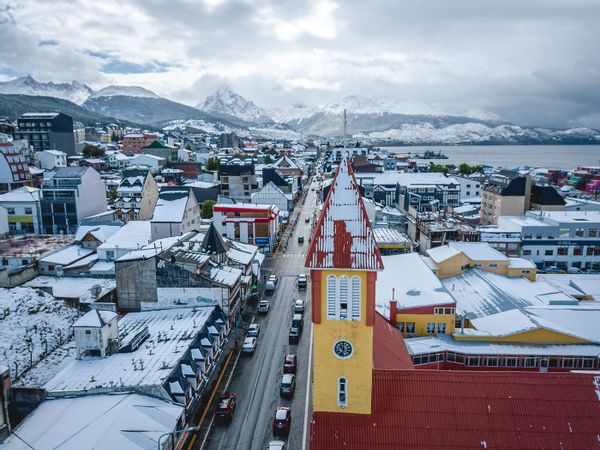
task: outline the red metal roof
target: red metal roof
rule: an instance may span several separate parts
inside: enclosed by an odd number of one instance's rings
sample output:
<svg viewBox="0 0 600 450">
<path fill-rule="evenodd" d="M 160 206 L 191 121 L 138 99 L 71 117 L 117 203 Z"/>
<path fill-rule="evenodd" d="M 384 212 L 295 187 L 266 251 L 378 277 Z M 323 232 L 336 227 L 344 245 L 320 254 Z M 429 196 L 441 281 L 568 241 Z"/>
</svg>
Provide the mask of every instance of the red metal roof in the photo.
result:
<svg viewBox="0 0 600 450">
<path fill-rule="evenodd" d="M 306 259 L 305 266 L 309 268 L 320 269 L 334 268 L 339 269 L 382 270 L 383 264 L 355 177 L 351 166 L 348 160 L 344 157 L 338 168 L 313 235 Z"/>
<path fill-rule="evenodd" d="M 401 332 L 390 324 L 382 315 L 377 312 L 375 314 L 373 340 L 373 369 L 389 370 L 412 369 L 414 368 L 412 361 L 405 344 Z"/>
<path fill-rule="evenodd" d="M 395 370 L 373 370 L 373 414 L 365 415 L 315 412 L 311 425 L 311 450 L 396 449 L 400 450 L 465 449 L 600 449 L 600 377 L 589 374 L 437 371 Z"/>
</svg>

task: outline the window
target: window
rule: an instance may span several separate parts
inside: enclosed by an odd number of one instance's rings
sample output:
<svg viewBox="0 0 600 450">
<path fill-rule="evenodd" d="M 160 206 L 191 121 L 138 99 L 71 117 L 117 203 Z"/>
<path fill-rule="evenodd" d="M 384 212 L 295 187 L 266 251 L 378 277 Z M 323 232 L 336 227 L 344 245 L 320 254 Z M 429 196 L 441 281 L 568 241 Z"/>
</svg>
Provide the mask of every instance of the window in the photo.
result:
<svg viewBox="0 0 600 450">
<path fill-rule="evenodd" d="M 338 406 L 342 407 L 346 407 L 347 405 L 347 381 L 345 377 L 342 377 L 338 379 Z"/>
<path fill-rule="evenodd" d="M 454 314 L 455 310 L 455 308 L 451 307 L 435 307 L 434 310 L 434 314 L 437 315 L 450 315 Z"/>
<path fill-rule="evenodd" d="M 491 367 L 495 367 L 499 366 L 499 358 L 495 357 L 488 357 L 487 360 L 487 366 Z"/>
<path fill-rule="evenodd" d="M 567 256 L 568 254 L 568 247 L 562 246 L 563 247 L 558 247 L 557 251 L 557 255 L 560 256 Z"/>
<path fill-rule="evenodd" d="M 446 323 L 438 323 L 437 326 L 437 333 L 442 334 L 444 334 L 446 331 Z"/>
<path fill-rule="evenodd" d="M 572 368 L 576 367 L 574 358 L 562 358 L 561 365 L 564 368 Z"/>
<path fill-rule="evenodd" d="M 348 318 L 348 276 L 342 275 L 339 280 L 339 319 L 344 320 Z"/>
<path fill-rule="evenodd" d="M 527 367 L 536 367 L 537 365 L 537 361 L 535 357 L 526 357 L 524 360 L 524 366 Z"/>
<path fill-rule="evenodd" d="M 14 215 L 15 213 L 15 209 L 13 208 L 5 208 L 7 209 L 7 213 L 10 214 Z"/>
<path fill-rule="evenodd" d="M 524 255 L 522 256 L 530 256 L 531 254 L 531 250 L 523 250 L 522 254 Z"/>
<path fill-rule="evenodd" d="M 598 229 L 596 228 L 590 228 L 588 231 L 588 237 L 598 237 Z"/>
<path fill-rule="evenodd" d="M 31 215 L 32 213 L 32 208 L 27 208 L 26 206 L 25 210 L 25 214 L 27 215 Z"/>
<path fill-rule="evenodd" d="M 409 334 L 414 334 L 415 332 L 415 322 L 406 322 L 406 333 Z"/>
<path fill-rule="evenodd" d="M 402 333 L 404 333 L 405 329 L 405 324 L 404 322 L 400 322 L 396 324 L 397 329 Z M 7 263 L 7 261 L 2 261 L 5 262 Z"/>
<path fill-rule="evenodd" d="M 86 335 L 90 335 L 91 334 L 91 330 L 85 330 L 85 333 Z"/>
<path fill-rule="evenodd" d="M 575 232 L 575 236 L 578 237 L 584 237 L 584 229 L 582 228 L 576 228 Z"/>
<path fill-rule="evenodd" d="M 524 235 L 524 239 L 532 239 L 532 234 L 530 233 L 528 233 Z"/>
<path fill-rule="evenodd" d="M 361 314 L 360 307 L 360 278 L 357 276 L 353 276 L 351 280 L 351 289 L 352 315 L 351 313 L 352 320 L 360 320 L 360 312 Z"/>
<path fill-rule="evenodd" d="M 107 260 L 112 261 L 114 258 L 114 251 L 107 251 L 106 254 Z"/>
<path fill-rule="evenodd" d="M 594 368 L 595 364 L 595 359 L 591 358 L 584 358 L 582 362 L 582 367 L 585 368 Z"/>
<path fill-rule="evenodd" d="M 541 239 L 543 238 L 542 233 L 537 233 L 536 235 L 536 239 L 540 240 Z"/>
<path fill-rule="evenodd" d="M 583 247 L 578 246 L 573 248 L 573 255 L 576 256 L 581 256 L 582 254 Z"/>
<path fill-rule="evenodd" d="M 334 320 L 336 317 L 336 293 L 337 281 L 335 275 L 329 275 L 327 279 L 327 318 L 330 320 Z"/>
<path fill-rule="evenodd" d="M 435 333 L 436 325 L 435 323 L 427 323 L 426 329 L 426 333 L 428 334 L 432 334 Z"/>
<path fill-rule="evenodd" d="M 518 360 L 517 358 L 507 357 L 505 360 L 505 366 L 510 367 L 517 367 L 518 365 Z"/>
<path fill-rule="evenodd" d="M 479 366 L 479 356 L 469 356 L 467 359 L 467 366 Z"/>
<path fill-rule="evenodd" d="M 554 252 L 552 251 L 554 250 L 545 250 L 544 254 L 546 255 L 544 256 L 552 256 Z"/>
</svg>

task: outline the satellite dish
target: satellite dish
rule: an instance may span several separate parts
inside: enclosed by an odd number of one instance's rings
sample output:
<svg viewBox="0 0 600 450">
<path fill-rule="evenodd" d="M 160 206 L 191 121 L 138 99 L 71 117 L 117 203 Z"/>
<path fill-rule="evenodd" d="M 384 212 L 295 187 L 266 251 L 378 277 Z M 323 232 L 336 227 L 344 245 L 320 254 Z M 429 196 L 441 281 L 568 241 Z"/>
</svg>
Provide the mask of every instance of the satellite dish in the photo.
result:
<svg viewBox="0 0 600 450">
<path fill-rule="evenodd" d="M 95 285 L 90 288 L 91 294 L 93 297 L 97 299 L 101 293 L 102 291 L 102 287 L 99 285 Z"/>
</svg>

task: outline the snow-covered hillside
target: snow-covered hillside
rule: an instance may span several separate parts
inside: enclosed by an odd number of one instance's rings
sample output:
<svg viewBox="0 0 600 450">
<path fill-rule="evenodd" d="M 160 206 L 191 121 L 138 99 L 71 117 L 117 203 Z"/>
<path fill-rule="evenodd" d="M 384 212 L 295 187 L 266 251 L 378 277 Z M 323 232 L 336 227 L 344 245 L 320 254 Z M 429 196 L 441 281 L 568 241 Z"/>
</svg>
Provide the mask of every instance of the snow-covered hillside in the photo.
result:
<svg viewBox="0 0 600 450">
<path fill-rule="evenodd" d="M 122 86 L 113 85 L 103 88 L 89 96 L 91 98 L 106 97 L 118 96 L 139 97 L 154 98 L 158 98 L 160 97 L 151 91 L 139 86 Z"/>
<path fill-rule="evenodd" d="M 500 125 L 494 127 L 480 123 L 472 123 L 454 124 L 443 127 L 436 127 L 430 123 L 404 124 L 398 128 L 391 129 L 384 131 L 353 134 L 353 138 L 377 141 L 390 141 L 408 144 L 439 144 L 504 143 L 508 144 L 515 143 L 559 142 L 579 141 L 600 142 L 600 132 L 587 128 L 575 128 L 564 130 L 554 130 L 542 128 L 524 128 L 514 125 Z"/>
<path fill-rule="evenodd" d="M 307 105 L 300 103 L 296 103 L 291 106 L 286 108 L 278 108 L 270 110 L 269 112 L 274 121 L 280 123 L 286 123 L 292 121 L 310 117 L 314 114 L 319 111 L 319 108 L 315 106 Z"/>
<path fill-rule="evenodd" d="M 228 88 L 223 88 L 209 96 L 195 107 L 202 111 L 213 114 L 231 116 L 248 122 L 261 123 L 273 122 L 266 111 L 255 104 L 251 101 L 246 99 Z"/>
<path fill-rule="evenodd" d="M 205 133 L 216 134 L 234 132 L 239 136 L 243 137 L 274 140 L 297 140 L 302 138 L 302 134 L 282 124 L 259 124 L 245 128 L 229 126 L 220 122 L 213 123 L 200 119 L 188 119 L 186 120 L 173 120 L 168 122 L 163 126 L 163 130 L 168 131 L 200 131 Z"/>
<path fill-rule="evenodd" d="M 23 77 L 18 78 L 5 82 L 0 82 L 0 94 L 15 94 L 37 96 L 45 96 L 58 98 L 68 100 L 79 105 L 81 105 L 94 91 L 87 85 L 74 81 L 70 83 L 57 83 L 51 82 L 47 83 L 39 82 L 28 75 Z"/>
</svg>

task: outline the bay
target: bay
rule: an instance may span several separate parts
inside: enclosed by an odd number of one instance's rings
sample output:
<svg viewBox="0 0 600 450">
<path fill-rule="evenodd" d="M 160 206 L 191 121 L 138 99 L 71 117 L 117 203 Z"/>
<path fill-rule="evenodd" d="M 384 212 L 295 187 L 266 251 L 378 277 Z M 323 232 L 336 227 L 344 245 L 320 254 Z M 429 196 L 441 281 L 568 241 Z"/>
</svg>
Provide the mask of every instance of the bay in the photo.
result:
<svg viewBox="0 0 600 450">
<path fill-rule="evenodd" d="M 525 166 L 567 170 L 576 168 L 578 166 L 600 166 L 600 145 L 495 145 L 493 146 L 411 146 L 381 147 L 391 152 L 399 154 L 412 154 L 423 153 L 427 150 L 440 151 L 448 157 L 448 159 L 438 160 L 417 160 L 423 162 L 432 161 L 437 164 L 456 164 L 467 163 L 471 165 L 485 164 L 496 167 L 500 166 L 508 169 Z"/>
</svg>

